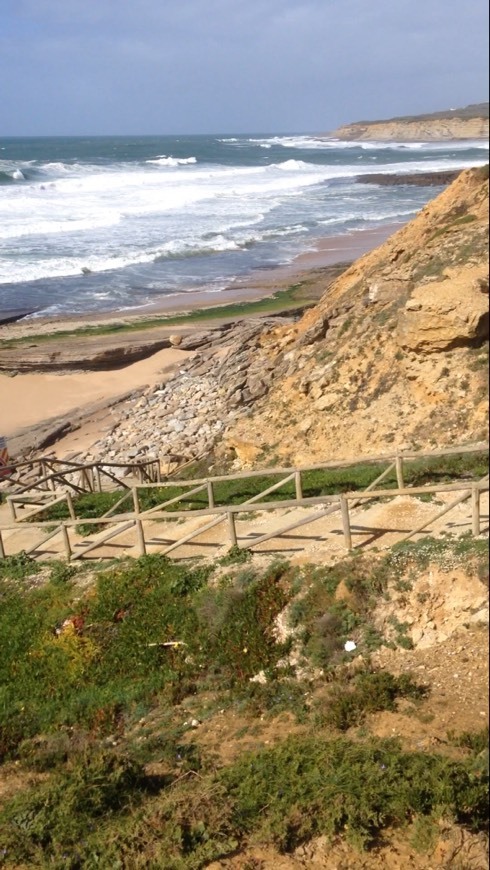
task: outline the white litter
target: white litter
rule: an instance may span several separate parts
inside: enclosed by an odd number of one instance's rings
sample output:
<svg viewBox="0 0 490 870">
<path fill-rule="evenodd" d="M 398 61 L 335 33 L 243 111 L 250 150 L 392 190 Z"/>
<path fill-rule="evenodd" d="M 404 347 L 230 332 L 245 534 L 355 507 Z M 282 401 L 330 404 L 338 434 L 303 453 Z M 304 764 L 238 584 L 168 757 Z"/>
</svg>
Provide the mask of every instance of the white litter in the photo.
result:
<svg viewBox="0 0 490 870">
<path fill-rule="evenodd" d="M 346 641 L 344 645 L 344 648 L 346 652 L 351 652 L 355 650 L 356 650 L 356 643 L 353 641 Z"/>
</svg>

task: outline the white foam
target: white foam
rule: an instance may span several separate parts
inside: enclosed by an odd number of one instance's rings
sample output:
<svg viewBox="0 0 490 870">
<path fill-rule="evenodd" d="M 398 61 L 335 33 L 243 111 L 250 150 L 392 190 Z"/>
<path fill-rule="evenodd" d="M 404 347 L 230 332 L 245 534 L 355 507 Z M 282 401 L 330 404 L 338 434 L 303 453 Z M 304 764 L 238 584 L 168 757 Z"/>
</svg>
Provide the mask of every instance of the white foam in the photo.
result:
<svg viewBox="0 0 490 870">
<path fill-rule="evenodd" d="M 121 163 L 102 166 L 50 162 L 38 167 L 47 180 L 43 183 L 10 184 L 3 186 L 0 201 L 0 283 L 13 283 L 55 277 L 80 275 L 83 268 L 95 273 L 141 265 L 165 259 L 240 251 L 249 246 L 278 239 L 282 257 L 288 237 L 296 241 L 314 225 L 338 227 L 353 221 L 388 221 L 413 214 L 424 195 L 362 188 L 352 180 L 361 174 L 434 172 L 486 163 L 462 152 L 462 148 L 446 148 L 433 148 L 418 157 L 418 148 L 412 147 L 409 158 L 394 162 L 365 163 L 377 151 L 370 145 L 361 167 L 356 154 L 343 156 L 344 163 L 312 162 L 291 155 L 291 159 L 268 164 L 264 154 L 259 165 L 233 166 L 200 163 L 195 157 L 176 158 L 161 154 L 142 164 Z M 253 141 L 260 147 L 331 148 L 334 144 L 311 137 L 271 137 Z M 0 170 L 21 171 L 28 166 L 22 162 L 0 161 Z M 222 139 L 250 149 L 252 140 Z"/>
<path fill-rule="evenodd" d="M 187 158 L 176 158 L 168 156 L 163 155 L 152 159 L 149 159 L 145 161 L 148 164 L 156 165 L 160 166 L 173 167 L 183 165 L 192 165 L 197 163 L 197 158 L 192 156 Z"/>
</svg>

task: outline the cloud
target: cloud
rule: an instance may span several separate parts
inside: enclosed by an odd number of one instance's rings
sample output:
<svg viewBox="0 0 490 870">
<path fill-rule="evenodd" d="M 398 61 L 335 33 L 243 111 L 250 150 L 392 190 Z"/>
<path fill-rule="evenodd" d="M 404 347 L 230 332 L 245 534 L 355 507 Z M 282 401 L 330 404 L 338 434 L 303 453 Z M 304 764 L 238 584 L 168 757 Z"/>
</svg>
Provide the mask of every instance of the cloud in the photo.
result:
<svg viewBox="0 0 490 870">
<path fill-rule="evenodd" d="M 0 47 L 7 75 L 1 80 L 3 128 L 6 133 L 126 133 L 275 130 L 326 130 L 343 121 L 443 108 L 485 99 L 487 80 L 486 7 L 478 0 L 468 0 L 464 7 L 452 0 L 425 0 L 424 5 L 408 0 L 241 0 L 183 0 L 169 4 L 156 0 L 98 0 L 97 4 L 81 0 L 21 0 L 7 7 Z"/>
</svg>

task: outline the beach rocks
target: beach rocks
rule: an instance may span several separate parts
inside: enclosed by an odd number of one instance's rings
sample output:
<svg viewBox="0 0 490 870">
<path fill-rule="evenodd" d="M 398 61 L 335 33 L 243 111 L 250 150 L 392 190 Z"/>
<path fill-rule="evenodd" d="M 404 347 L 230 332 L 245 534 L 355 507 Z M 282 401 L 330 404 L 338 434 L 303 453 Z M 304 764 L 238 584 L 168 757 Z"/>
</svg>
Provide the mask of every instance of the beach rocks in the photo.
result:
<svg viewBox="0 0 490 870">
<path fill-rule="evenodd" d="M 101 456 L 109 454 L 116 461 L 134 460 L 138 458 L 160 457 L 169 461 L 185 461 L 208 453 L 227 427 L 251 405 L 266 396 L 273 381 L 276 369 L 274 363 L 259 346 L 263 331 L 276 325 L 274 318 L 225 325 L 209 331 L 187 336 L 170 336 L 170 342 L 181 349 L 198 349 L 166 383 L 149 388 L 141 395 L 127 400 L 123 406 L 114 411 L 118 419 L 111 431 L 94 445 L 94 454 Z"/>
</svg>

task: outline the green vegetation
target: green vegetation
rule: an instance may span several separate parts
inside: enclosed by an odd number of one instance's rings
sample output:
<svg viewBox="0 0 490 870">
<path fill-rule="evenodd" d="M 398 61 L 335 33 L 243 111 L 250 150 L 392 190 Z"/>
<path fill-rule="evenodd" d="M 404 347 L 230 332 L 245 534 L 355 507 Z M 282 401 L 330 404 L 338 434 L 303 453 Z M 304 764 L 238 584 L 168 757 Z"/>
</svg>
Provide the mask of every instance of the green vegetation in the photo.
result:
<svg viewBox="0 0 490 870">
<path fill-rule="evenodd" d="M 307 735 L 289 738 L 276 747 L 253 752 L 221 771 L 208 773 L 193 771 L 189 778 L 175 770 L 157 781 L 123 755 L 109 752 L 79 759 L 41 785 L 11 800 L 1 815 L 0 845 L 11 867 L 22 860 L 32 866 L 63 868 L 130 867 L 165 867 L 180 870 L 198 870 L 212 860 L 232 854 L 252 836 L 255 842 L 271 844 L 286 854 L 316 835 L 341 835 L 359 849 L 374 845 L 386 827 L 406 825 L 410 820 L 449 817 L 473 831 L 483 831 L 488 817 L 486 778 L 474 773 L 468 763 L 451 761 L 439 755 L 403 751 L 395 741 L 372 740 L 362 744 Z"/>
<path fill-rule="evenodd" d="M 359 849 L 381 842 L 385 829 L 415 823 L 414 837 L 422 849 L 438 819 L 449 818 L 472 831 L 483 831 L 488 817 L 487 732 L 449 737 L 463 758 L 404 750 L 400 743 L 362 736 L 359 728 L 374 711 L 396 709 L 401 697 L 423 706 L 426 689 L 407 674 L 399 676 L 365 667 L 356 673 L 345 667 L 344 639 L 353 637 L 364 653 L 386 641 L 373 630 L 372 612 L 390 584 L 430 561 L 449 566 L 458 560 L 477 569 L 487 561 L 482 540 L 464 539 L 406 544 L 381 557 L 356 555 L 331 566 L 294 568 L 276 560 L 259 569 L 232 550 L 216 565 L 187 565 L 156 556 L 118 562 L 103 570 L 98 564 L 91 586 L 73 565 L 39 565 L 25 556 L 1 560 L 0 591 L 0 751 L 7 777 L 14 772 L 18 790 L 0 800 L 0 865 L 12 869 L 21 866 L 75 870 L 105 867 L 198 869 L 256 842 L 287 852 L 316 835 L 343 836 Z M 273 717 L 286 717 L 300 731 L 270 747 L 261 746 L 260 729 Z M 248 755 L 219 756 L 228 739 L 223 714 L 256 746 Z M 320 662 L 324 674 L 298 680 L 288 656 L 292 643 L 299 643 L 299 666 L 312 673 Z M 277 640 L 278 615 L 297 629 L 288 641 Z M 200 742 L 193 718 L 208 736 Z M 357 728 L 350 740 L 338 733 Z"/>
<path fill-rule="evenodd" d="M 456 218 L 443 226 L 433 233 L 429 240 L 430 241 L 456 229 L 460 226 L 469 224 L 477 221 L 477 217 L 472 214 L 466 214 Z"/>
<path fill-rule="evenodd" d="M 387 710 L 392 711 L 396 709 L 396 699 L 408 697 L 419 701 L 426 693 L 424 686 L 417 685 L 410 676 L 406 674 L 396 677 L 387 672 L 365 672 L 356 676 L 351 687 L 337 687 L 331 694 L 324 715 L 324 722 L 342 731 L 346 731 L 351 727 L 360 725 L 369 713 Z"/>
<path fill-rule="evenodd" d="M 93 589 L 80 599 L 70 578 L 61 583 L 56 575 L 41 586 L 26 589 L 4 577 L 1 588 L 0 633 L 4 642 L 0 668 L 0 757 L 15 755 L 21 741 L 40 733 L 77 725 L 102 735 L 126 727 L 143 711 L 152 707 L 157 697 L 172 702 L 196 680 L 205 676 L 220 680 L 224 686 L 236 684 L 264 668 L 273 668 L 285 650 L 275 642 L 271 624 L 288 600 L 287 566 L 275 563 L 259 578 L 254 572 L 223 581 L 217 589 L 205 586 L 211 567 L 185 568 L 158 556 L 150 556 L 100 573 Z M 11 578 L 19 580 L 18 566 L 6 559 L 12 568 Z M 25 562 L 25 575 L 29 575 L 32 562 Z"/>
<path fill-rule="evenodd" d="M 365 847 L 373 843 L 384 826 L 402 823 L 415 814 L 426 815 L 437 808 L 438 812 L 452 812 L 459 818 L 471 816 L 470 826 L 477 828 L 482 824 L 485 815 L 484 802 L 485 785 L 477 778 L 473 778 L 465 767 L 437 756 L 419 753 L 404 753 L 394 741 L 373 741 L 363 745 L 355 745 L 346 740 L 326 741 L 313 737 L 291 738 L 279 747 L 249 756 L 224 773 L 224 780 L 235 800 L 234 819 L 247 831 L 254 831 L 254 836 L 276 844 L 283 851 L 290 851 L 306 839 L 323 834 L 333 835 L 341 833 L 354 844 Z"/>
</svg>

